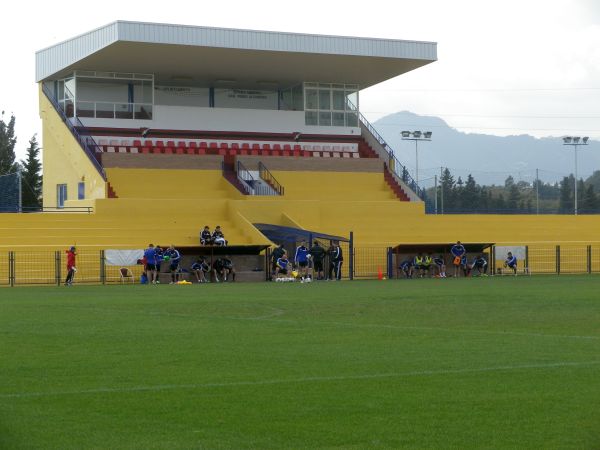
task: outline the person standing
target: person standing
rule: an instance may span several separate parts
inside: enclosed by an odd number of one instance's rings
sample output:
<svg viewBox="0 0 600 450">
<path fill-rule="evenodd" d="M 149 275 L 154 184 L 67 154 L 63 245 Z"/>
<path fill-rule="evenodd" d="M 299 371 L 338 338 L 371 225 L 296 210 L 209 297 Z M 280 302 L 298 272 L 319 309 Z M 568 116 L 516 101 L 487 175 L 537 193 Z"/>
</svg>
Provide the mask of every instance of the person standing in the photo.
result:
<svg viewBox="0 0 600 450">
<path fill-rule="evenodd" d="M 76 249 L 73 245 L 69 250 L 66 251 L 67 257 L 67 275 L 65 283 L 65 286 L 72 286 L 74 276 L 77 270 L 76 267 Z"/>
<path fill-rule="evenodd" d="M 309 257 L 309 251 L 306 246 L 306 242 L 302 241 L 296 250 L 294 261 L 295 265 L 299 268 L 300 275 L 302 280 L 309 277 L 308 267 Z"/>
<path fill-rule="evenodd" d="M 324 280 L 324 272 L 323 263 L 326 253 L 325 249 L 321 246 L 318 241 L 315 241 L 313 245 L 310 250 L 311 258 L 313 262 L 313 267 L 317 280 Z"/>
<path fill-rule="evenodd" d="M 148 248 L 144 252 L 144 257 L 146 260 L 146 269 L 148 280 L 150 284 L 156 284 L 157 278 L 157 255 L 156 250 L 153 244 L 149 244 Z"/>
<path fill-rule="evenodd" d="M 452 246 L 451 251 L 453 258 L 454 273 L 454 277 L 458 277 L 459 271 L 462 265 L 466 277 L 466 248 L 462 245 L 460 241 L 456 241 L 458 242 Z"/>
<path fill-rule="evenodd" d="M 333 275 L 336 281 L 341 281 L 341 270 L 343 262 L 343 253 L 338 241 L 333 241 L 332 247 L 330 249 L 330 265 L 333 270 Z"/>
<path fill-rule="evenodd" d="M 179 279 L 180 264 L 181 256 L 178 250 L 177 251 L 172 244 L 165 253 L 169 258 L 170 266 L 171 280 L 170 284 L 175 284 Z"/>
</svg>

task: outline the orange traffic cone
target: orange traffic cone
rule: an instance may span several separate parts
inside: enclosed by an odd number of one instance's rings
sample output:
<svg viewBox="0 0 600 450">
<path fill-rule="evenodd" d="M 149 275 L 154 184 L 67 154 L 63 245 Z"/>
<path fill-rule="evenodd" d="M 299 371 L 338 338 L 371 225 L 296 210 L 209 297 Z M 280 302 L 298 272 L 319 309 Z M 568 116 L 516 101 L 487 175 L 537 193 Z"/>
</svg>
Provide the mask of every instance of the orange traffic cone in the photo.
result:
<svg viewBox="0 0 600 450">
<path fill-rule="evenodd" d="M 383 280 L 383 274 L 381 268 L 378 268 L 378 280 Z"/>
</svg>

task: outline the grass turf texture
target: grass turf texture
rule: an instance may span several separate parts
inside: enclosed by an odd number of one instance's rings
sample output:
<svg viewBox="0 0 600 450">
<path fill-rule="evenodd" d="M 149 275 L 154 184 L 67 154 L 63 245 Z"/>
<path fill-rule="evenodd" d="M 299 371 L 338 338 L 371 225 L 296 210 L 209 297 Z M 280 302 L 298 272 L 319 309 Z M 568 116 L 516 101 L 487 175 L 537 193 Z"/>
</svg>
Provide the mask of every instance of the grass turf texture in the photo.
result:
<svg viewBox="0 0 600 450">
<path fill-rule="evenodd" d="M 600 278 L 593 276 L 555 277 L 530 277 L 295 284 L 242 284 L 178 286 L 75 286 L 71 288 L 8 288 L 0 290 L 0 449 L 79 449 L 414 448 L 600 448 Z"/>
</svg>

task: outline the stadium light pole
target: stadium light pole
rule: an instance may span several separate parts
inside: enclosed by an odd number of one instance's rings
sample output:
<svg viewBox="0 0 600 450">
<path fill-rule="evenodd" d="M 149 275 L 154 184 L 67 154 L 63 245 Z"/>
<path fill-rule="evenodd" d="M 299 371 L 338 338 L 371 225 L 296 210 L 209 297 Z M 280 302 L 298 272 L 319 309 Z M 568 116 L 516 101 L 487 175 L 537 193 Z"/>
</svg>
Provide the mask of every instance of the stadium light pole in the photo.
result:
<svg viewBox="0 0 600 450">
<path fill-rule="evenodd" d="M 412 131 L 414 132 L 406 131 L 401 131 L 402 140 L 409 140 L 415 142 L 415 155 L 416 169 L 415 180 L 417 187 L 419 184 L 419 176 L 418 153 L 418 141 L 431 141 L 432 132 L 430 131 L 420 132 L 422 131 Z"/>
<path fill-rule="evenodd" d="M 577 151 L 579 145 L 588 145 L 588 141 L 589 137 L 569 136 L 565 136 L 563 139 L 563 145 L 565 145 L 574 147 L 574 162 L 575 166 L 574 183 L 574 215 L 578 215 L 578 197 L 577 186 L 578 180 Z"/>
</svg>

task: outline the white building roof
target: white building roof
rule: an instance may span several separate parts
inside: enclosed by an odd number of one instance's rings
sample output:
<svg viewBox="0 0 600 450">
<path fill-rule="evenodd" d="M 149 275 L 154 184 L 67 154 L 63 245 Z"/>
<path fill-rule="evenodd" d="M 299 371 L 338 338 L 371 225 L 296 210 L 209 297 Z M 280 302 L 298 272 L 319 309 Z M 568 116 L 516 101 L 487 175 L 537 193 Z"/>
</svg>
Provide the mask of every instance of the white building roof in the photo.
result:
<svg viewBox="0 0 600 450">
<path fill-rule="evenodd" d="M 358 84 L 362 89 L 437 60 L 437 43 L 429 42 L 303 34 L 122 21 L 118 21 L 36 52 L 36 81 L 61 77 L 75 70 L 84 70 L 153 73 L 158 82 L 189 80 L 188 84 L 214 84 L 221 80 L 247 87 L 271 83 L 284 87 L 304 81 L 319 81 Z"/>
</svg>

